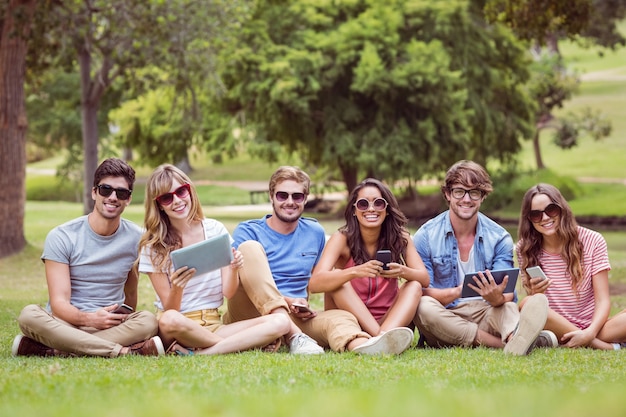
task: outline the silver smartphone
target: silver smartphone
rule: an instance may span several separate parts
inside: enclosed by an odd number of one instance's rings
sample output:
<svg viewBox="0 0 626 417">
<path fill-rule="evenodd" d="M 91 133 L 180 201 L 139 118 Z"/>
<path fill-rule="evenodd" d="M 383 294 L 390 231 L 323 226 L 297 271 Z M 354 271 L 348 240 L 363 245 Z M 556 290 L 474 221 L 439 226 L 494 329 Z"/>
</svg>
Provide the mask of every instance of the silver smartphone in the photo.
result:
<svg viewBox="0 0 626 417">
<path fill-rule="evenodd" d="M 303 304 L 296 303 L 292 303 L 292 306 L 296 307 L 299 313 L 312 313 L 312 310 L 307 306 Z"/>
<path fill-rule="evenodd" d="M 126 304 L 121 304 L 117 309 L 112 312 L 115 314 L 129 314 L 133 313 L 134 309 Z"/>
<path fill-rule="evenodd" d="M 540 278 L 543 280 L 547 279 L 547 277 L 543 271 L 540 266 L 532 266 L 534 267 L 530 267 L 526 268 L 526 273 L 532 278 Z"/>
</svg>

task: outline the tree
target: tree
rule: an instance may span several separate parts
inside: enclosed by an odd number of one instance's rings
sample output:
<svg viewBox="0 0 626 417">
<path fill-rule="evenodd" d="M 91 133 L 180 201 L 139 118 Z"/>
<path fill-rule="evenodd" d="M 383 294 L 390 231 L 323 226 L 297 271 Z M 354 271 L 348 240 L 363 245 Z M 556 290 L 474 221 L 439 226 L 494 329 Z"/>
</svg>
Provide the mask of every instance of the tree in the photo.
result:
<svg viewBox="0 0 626 417">
<path fill-rule="evenodd" d="M 2 222 L 0 226 L 0 258 L 21 251 L 26 243 L 24 232 L 26 156 L 25 143 L 27 124 L 24 102 L 24 85 L 26 56 L 32 20 L 37 3 L 35 0 L 11 0 L 3 3 L 0 18 L 0 184 L 0 218 Z"/>
<path fill-rule="evenodd" d="M 472 158 L 484 163 L 489 157 L 505 161 L 518 151 L 520 137 L 529 133 L 532 108 L 522 88 L 528 74 L 524 48 L 504 26 L 485 24 L 481 2 L 339 1 L 328 3 L 304 0 L 260 2 L 252 17 L 242 29 L 235 47 L 224 54 L 222 76 L 228 91 L 222 102 L 223 107 L 257 142 L 278 143 L 299 154 L 308 164 L 337 167 L 348 189 L 353 188 L 361 174 L 371 175 L 391 181 L 401 178 L 416 178 L 440 172 L 459 158 Z M 234 130 L 231 125 L 220 133 L 227 135 Z"/>
<path fill-rule="evenodd" d="M 542 129 L 555 129 L 554 144 L 566 150 L 576 145 L 579 137 L 586 133 L 597 141 L 611 134 L 611 124 L 604 116 L 587 108 L 579 114 L 572 113 L 558 118 L 554 115 L 553 110 L 562 107 L 566 101 L 570 99 L 578 87 L 579 81 L 577 75 L 568 71 L 558 46 L 559 40 L 563 38 L 577 39 L 586 45 L 595 44 L 614 49 L 620 45 L 625 45 L 625 40 L 616 29 L 616 23 L 626 15 L 626 0 L 563 0 L 547 2 L 540 0 L 489 0 L 485 7 L 485 13 L 489 20 L 503 22 L 512 28 L 519 37 L 532 43 L 535 61 L 531 68 L 532 74 L 531 81 L 528 86 L 530 94 L 537 103 L 537 110 L 535 114 L 535 130 L 532 136 L 534 154 L 538 170 L 545 168 L 540 149 L 540 136 Z M 543 10 L 539 15 L 531 11 L 539 9 Z"/>
</svg>

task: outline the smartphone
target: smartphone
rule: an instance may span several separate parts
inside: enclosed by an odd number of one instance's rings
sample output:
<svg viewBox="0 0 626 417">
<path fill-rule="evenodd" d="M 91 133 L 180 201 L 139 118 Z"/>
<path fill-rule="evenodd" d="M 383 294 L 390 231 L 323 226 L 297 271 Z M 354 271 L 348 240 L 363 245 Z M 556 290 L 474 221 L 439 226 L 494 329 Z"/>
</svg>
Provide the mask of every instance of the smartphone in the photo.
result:
<svg viewBox="0 0 626 417">
<path fill-rule="evenodd" d="M 381 261 L 383 264 L 383 270 L 389 270 L 388 263 L 392 262 L 391 255 L 391 251 L 389 250 L 378 250 L 376 254 L 376 260 Z"/>
<path fill-rule="evenodd" d="M 299 313 L 312 313 L 313 311 L 307 306 L 303 304 L 297 303 L 292 303 L 292 306 L 296 307 Z"/>
<path fill-rule="evenodd" d="M 532 278 L 540 278 L 543 280 L 547 279 L 547 277 L 543 271 L 540 266 L 535 266 L 531 267 L 525 268 L 528 275 Z"/>
<path fill-rule="evenodd" d="M 117 309 L 112 312 L 115 314 L 129 314 L 133 313 L 134 309 L 130 306 L 126 304 L 121 304 Z"/>
</svg>

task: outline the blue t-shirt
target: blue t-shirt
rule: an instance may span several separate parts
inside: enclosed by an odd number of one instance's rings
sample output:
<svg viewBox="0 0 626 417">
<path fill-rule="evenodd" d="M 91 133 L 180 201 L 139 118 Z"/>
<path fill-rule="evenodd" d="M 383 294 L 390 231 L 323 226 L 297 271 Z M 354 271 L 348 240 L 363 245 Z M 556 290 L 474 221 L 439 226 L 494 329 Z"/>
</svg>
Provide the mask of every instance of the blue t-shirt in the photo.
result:
<svg viewBox="0 0 626 417">
<path fill-rule="evenodd" d="M 250 220 L 240 223 L 233 232 L 233 247 L 236 248 L 245 241 L 252 240 L 258 241 L 264 247 L 276 286 L 283 296 L 307 298 L 307 289 L 313 268 L 318 262 L 325 244 L 325 232 L 322 226 L 315 219 L 301 217 L 298 221 L 298 227 L 291 233 L 286 235 L 276 232 L 267 225 L 267 219 L 272 215 L 267 215 L 263 218 Z"/>
</svg>

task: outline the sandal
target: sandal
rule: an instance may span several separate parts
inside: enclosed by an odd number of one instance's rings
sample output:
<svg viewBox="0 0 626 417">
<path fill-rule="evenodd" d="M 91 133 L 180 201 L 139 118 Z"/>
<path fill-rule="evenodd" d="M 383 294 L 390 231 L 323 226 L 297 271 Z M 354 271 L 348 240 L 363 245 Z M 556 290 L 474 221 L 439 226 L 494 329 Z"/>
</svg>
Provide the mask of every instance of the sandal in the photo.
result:
<svg viewBox="0 0 626 417">
<path fill-rule="evenodd" d="M 194 351 L 192 349 L 188 349 L 182 346 L 175 340 L 174 341 L 168 348 L 166 352 L 166 355 L 170 355 L 189 356 L 194 355 Z"/>
<path fill-rule="evenodd" d="M 278 351 L 282 344 L 282 338 L 279 337 L 274 341 L 260 349 L 264 352 L 270 353 L 274 353 Z"/>
</svg>

